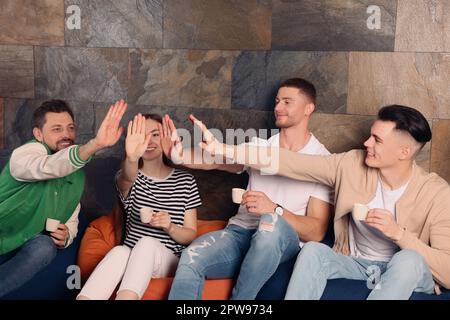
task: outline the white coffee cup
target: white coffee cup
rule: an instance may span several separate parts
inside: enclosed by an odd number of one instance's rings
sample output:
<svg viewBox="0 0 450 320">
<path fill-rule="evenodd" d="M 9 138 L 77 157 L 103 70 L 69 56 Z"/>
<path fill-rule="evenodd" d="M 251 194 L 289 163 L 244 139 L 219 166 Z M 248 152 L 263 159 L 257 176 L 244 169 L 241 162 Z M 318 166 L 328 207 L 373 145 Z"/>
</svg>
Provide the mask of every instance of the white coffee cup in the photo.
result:
<svg viewBox="0 0 450 320">
<path fill-rule="evenodd" d="M 53 219 L 51 218 L 47 218 L 46 223 L 46 231 L 53 232 L 55 232 L 57 230 L 60 223 L 60 220 Z"/>
<path fill-rule="evenodd" d="M 151 208 L 147 207 L 143 207 L 141 208 L 140 209 L 140 214 L 141 222 L 144 223 L 149 223 L 151 220 L 154 213 L 154 212 Z"/>
<path fill-rule="evenodd" d="M 242 201 L 243 195 L 246 191 L 245 189 L 239 188 L 232 188 L 232 201 L 237 204 L 240 204 Z"/>
<path fill-rule="evenodd" d="M 369 210 L 369 207 L 366 205 L 358 203 L 355 203 L 353 207 L 352 215 L 354 220 L 360 220 L 362 221 L 366 219 L 367 214 Z"/>
</svg>

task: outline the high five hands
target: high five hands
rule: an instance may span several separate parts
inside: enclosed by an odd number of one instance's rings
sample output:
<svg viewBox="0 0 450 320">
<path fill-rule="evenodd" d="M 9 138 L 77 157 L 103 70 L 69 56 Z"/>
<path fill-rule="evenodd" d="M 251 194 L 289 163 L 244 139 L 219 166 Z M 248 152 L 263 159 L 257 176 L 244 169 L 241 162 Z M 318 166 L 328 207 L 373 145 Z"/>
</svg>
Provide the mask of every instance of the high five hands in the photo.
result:
<svg viewBox="0 0 450 320">
<path fill-rule="evenodd" d="M 133 121 L 129 121 L 125 143 L 126 154 L 129 160 L 133 162 L 137 162 L 142 156 L 145 152 L 147 148 L 151 138 L 151 133 L 146 134 L 145 120 L 146 121 L 145 117 L 139 114 L 134 117 Z"/>
<path fill-rule="evenodd" d="M 93 155 L 97 152 L 105 148 L 110 147 L 116 144 L 122 134 L 124 130 L 120 125 L 120 122 L 128 106 L 124 100 L 118 100 L 115 104 L 111 105 L 107 113 L 100 126 L 95 138 L 91 139 L 88 143 L 81 146 L 79 150 L 79 155 L 81 159 L 86 161 L 89 157 Z"/>
<path fill-rule="evenodd" d="M 190 121 L 201 130 L 203 139 L 203 140 L 204 141 L 199 143 L 199 147 L 203 150 L 209 153 L 214 156 L 215 155 L 223 155 L 224 153 L 224 144 L 220 143 L 214 136 L 207 128 L 204 123 L 199 120 L 192 115 L 190 115 L 189 118 Z"/>
<path fill-rule="evenodd" d="M 166 114 L 163 119 L 163 124 L 158 126 L 160 131 L 162 148 L 166 156 L 171 159 L 175 164 L 183 164 L 183 149 L 181 144 L 181 140 L 177 133 L 177 130 L 171 118 Z M 224 152 L 224 145 L 218 141 L 202 122 L 190 114 L 189 119 L 197 128 L 201 129 L 203 141 L 199 143 L 199 147 L 212 155 L 222 155 Z"/>
<path fill-rule="evenodd" d="M 183 164 L 183 149 L 180 138 L 177 133 L 177 130 L 172 119 L 166 114 L 163 119 L 162 124 L 158 124 L 158 128 L 160 133 L 161 142 L 161 146 L 164 153 L 174 164 Z"/>
</svg>

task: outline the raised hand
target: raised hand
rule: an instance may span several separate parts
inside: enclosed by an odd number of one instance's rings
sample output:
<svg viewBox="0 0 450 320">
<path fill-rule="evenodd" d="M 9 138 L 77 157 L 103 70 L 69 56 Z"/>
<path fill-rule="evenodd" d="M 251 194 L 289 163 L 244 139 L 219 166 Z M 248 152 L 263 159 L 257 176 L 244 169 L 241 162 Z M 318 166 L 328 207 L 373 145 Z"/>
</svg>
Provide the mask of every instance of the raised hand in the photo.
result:
<svg viewBox="0 0 450 320">
<path fill-rule="evenodd" d="M 101 149 L 112 146 L 118 141 L 120 137 L 123 132 L 123 128 L 119 127 L 121 119 L 127 108 L 127 103 L 123 100 L 118 100 L 115 104 L 110 106 L 107 114 L 101 124 L 96 136 L 93 140 L 94 144 L 96 145 L 97 149 Z"/>
<path fill-rule="evenodd" d="M 138 113 L 133 120 L 129 122 L 127 130 L 127 136 L 125 142 L 125 146 L 127 158 L 131 161 L 134 162 L 138 161 L 140 157 L 144 154 L 146 150 L 151 138 L 151 134 L 146 135 L 145 121 L 146 121 L 145 117 Z"/>
<path fill-rule="evenodd" d="M 201 121 L 196 118 L 192 115 L 190 115 L 189 118 L 190 121 L 201 130 L 203 137 L 204 142 L 201 142 L 199 145 L 200 148 L 209 153 L 212 155 L 223 155 L 225 150 L 224 148 L 224 144 L 220 143 Z"/>
<path fill-rule="evenodd" d="M 183 164 L 183 150 L 180 138 L 177 133 L 176 128 L 171 118 L 166 114 L 163 119 L 162 124 L 158 124 L 158 128 L 160 133 L 161 141 L 161 145 L 164 153 L 173 163 L 178 164 Z"/>
</svg>

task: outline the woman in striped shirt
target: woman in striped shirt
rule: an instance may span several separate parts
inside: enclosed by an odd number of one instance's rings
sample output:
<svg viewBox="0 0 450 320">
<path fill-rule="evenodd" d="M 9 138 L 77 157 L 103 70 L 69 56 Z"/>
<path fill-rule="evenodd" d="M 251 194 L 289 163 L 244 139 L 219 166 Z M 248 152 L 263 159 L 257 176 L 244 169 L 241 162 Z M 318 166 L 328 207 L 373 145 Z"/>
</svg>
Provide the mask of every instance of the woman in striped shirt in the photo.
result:
<svg viewBox="0 0 450 320">
<path fill-rule="evenodd" d="M 175 272 L 181 251 L 196 238 L 197 213 L 196 208 L 202 204 L 194 177 L 185 171 L 172 168 L 163 154 L 160 136 L 162 120 L 158 115 L 138 115 L 129 123 L 125 144 L 126 158 L 121 169 L 116 176 L 116 184 L 125 213 L 125 235 L 123 244 L 113 248 L 98 265 L 76 299 L 108 299 L 122 278 L 121 285 L 117 292 L 116 299 L 141 299 L 152 278 L 172 276 Z M 140 212 L 142 208 L 150 208 L 154 213 L 149 222 L 145 223 L 141 221 Z"/>
</svg>

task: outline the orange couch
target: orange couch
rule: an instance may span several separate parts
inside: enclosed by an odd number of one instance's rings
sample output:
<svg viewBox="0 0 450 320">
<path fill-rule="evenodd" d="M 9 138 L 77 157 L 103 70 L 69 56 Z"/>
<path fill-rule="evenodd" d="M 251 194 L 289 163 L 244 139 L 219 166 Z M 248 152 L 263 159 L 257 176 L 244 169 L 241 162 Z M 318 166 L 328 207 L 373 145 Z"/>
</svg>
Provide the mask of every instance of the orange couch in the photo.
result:
<svg viewBox="0 0 450 320">
<path fill-rule="evenodd" d="M 83 281 L 86 281 L 97 265 L 103 258 L 116 244 L 116 238 L 114 228 L 114 216 L 112 214 L 98 218 L 91 222 L 84 234 L 78 254 L 78 264 L 80 268 Z M 229 298 L 234 284 L 232 279 L 219 279 L 215 280 L 206 280 L 202 298 L 205 300 L 224 300 Z M 142 299 L 147 300 L 156 300 L 167 299 L 169 293 L 173 278 L 160 278 L 158 279 L 152 279 L 144 294 Z M 197 235 L 199 236 L 208 232 L 223 229 L 226 225 L 226 221 L 216 220 L 210 221 L 198 220 Z"/>
</svg>

